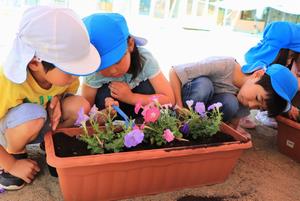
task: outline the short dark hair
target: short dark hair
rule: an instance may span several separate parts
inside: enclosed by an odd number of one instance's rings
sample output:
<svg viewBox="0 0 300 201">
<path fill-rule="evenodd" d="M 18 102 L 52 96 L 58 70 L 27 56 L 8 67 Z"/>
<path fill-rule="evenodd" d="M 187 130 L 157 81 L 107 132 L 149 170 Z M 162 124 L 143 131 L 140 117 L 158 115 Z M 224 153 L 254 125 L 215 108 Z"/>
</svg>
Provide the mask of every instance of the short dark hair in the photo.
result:
<svg viewBox="0 0 300 201">
<path fill-rule="evenodd" d="M 298 62 L 299 58 L 299 52 L 296 52 L 289 49 L 283 48 L 281 48 L 277 56 L 273 62 L 271 63 L 274 64 L 280 64 L 287 67 L 287 68 L 291 70 L 292 66 L 295 61 Z M 291 60 L 292 61 L 288 64 L 287 62 L 290 57 L 289 56 L 289 51 L 292 51 Z"/>
<path fill-rule="evenodd" d="M 46 73 L 49 71 L 54 70 L 52 69 L 56 68 L 54 64 L 44 61 L 41 62 L 43 66 Z"/>
<path fill-rule="evenodd" d="M 132 75 L 131 81 L 132 79 L 133 81 L 142 70 L 142 62 L 141 55 L 140 55 L 137 47 L 135 43 L 134 44 L 134 48 L 130 55 L 131 59 L 131 61 L 129 69 L 127 73 L 133 74 Z M 128 41 L 130 38 L 131 37 L 128 37 Z"/>
<path fill-rule="evenodd" d="M 261 79 L 255 83 L 261 86 L 262 86 L 267 93 L 268 95 L 267 94 L 266 104 L 269 118 L 270 117 L 274 117 L 278 115 L 284 111 L 287 105 L 287 101 L 277 94 L 273 88 L 271 83 L 271 79 L 269 75 L 265 74 L 264 74 Z"/>
</svg>

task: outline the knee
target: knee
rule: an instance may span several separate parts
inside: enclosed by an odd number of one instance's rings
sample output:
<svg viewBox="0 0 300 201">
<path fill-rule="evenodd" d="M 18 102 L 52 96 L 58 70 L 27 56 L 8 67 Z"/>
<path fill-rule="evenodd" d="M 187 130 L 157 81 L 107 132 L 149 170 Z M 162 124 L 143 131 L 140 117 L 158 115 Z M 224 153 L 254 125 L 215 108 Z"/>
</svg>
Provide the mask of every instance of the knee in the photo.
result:
<svg viewBox="0 0 300 201">
<path fill-rule="evenodd" d="M 82 107 L 86 115 L 90 110 L 90 108 L 91 108 L 89 103 L 84 97 L 75 95 L 74 96 L 70 96 L 64 99 L 62 102 L 61 109 L 62 107 L 62 117 L 63 121 L 71 121 L 76 122 L 78 112 Z"/>
<path fill-rule="evenodd" d="M 184 86 L 183 91 L 183 99 L 184 101 L 189 100 L 193 100 L 196 102 L 204 102 L 205 104 L 212 98 L 214 93 L 214 89 L 212 81 L 209 78 L 205 77 L 200 77 L 193 80 L 189 83 L 188 82 L 188 86 Z"/>
<path fill-rule="evenodd" d="M 236 114 L 238 112 L 239 106 L 238 99 L 237 101 L 236 97 L 227 96 L 226 95 L 222 101 L 222 103 L 223 105 L 221 110 L 223 114 L 223 121 L 226 122 L 231 120 Z M 233 94 L 232 96 L 234 96 Z"/>
</svg>

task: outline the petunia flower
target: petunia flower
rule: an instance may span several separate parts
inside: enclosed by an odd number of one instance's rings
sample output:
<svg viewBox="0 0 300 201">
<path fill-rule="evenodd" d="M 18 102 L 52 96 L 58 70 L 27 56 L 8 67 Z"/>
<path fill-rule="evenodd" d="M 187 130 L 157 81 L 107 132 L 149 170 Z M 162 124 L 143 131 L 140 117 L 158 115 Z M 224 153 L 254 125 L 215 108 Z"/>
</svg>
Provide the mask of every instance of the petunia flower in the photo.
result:
<svg viewBox="0 0 300 201">
<path fill-rule="evenodd" d="M 157 120 L 160 116 L 160 110 L 156 107 L 151 107 L 153 108 L 149 108 L 145 111 L 144 109 L 145 114 L 144 112 L 144 117 L 145 123 L 152 122 L 156 122 Z"/>
<path fill-rule="evenodd" d="M 197 102 L 195 106 L 195 111 L 202 117 L 206 116 L 205 115 L 206 109 L 205 111 L 205 106 L 203 102 Z"/>
<path fill-rule="evenodd" d="M 97 115 L 98 111 L 98 109 L 95 104 L 94 104 L 89 113 L 90 117 L 90 118 L 94 119 Z"/>
<path fill-rule="evenodd" d="M 209 106 L 208 109 L 208 110 L 219 109 L 221 106 L 222 108 L 222 103 L 218 102 L 219 103 L 215 103 Z"/>
<path fill-rule="evenodd" d="M 144 133 L 140 130 L 139 129 L 136 129 L 132 130 L 132 131 L 125 135 L 124 140 L 124 145 L 128 148 L 133 147 L 139 144 L 143 141 L 144 137 Z"/>
<path fill-rule="evenodd" d="M 169 130 L 171 129 L 167 129 L 165 130 L 164 131 L 163 138 L 168 142 L 169 142 L 173 141 L 175 137 L 174 138 L 174 134 Z"/>
<path fill-rule="evenodd" d="M 194 104 L 194 101 L 192 100 L 187 100 L 186 103 L 189 109 L 191 109 L 193 104 Z"/>
<path fill-rule="evenodd" d="M 184 124 L 180 129 L 180 130 L 183 134 L 188 135 L 189 133 L 189 124 L 188 123 L 184 123 Z"/>
<path fill-rule="evenodd" d="M 77 114 L 78 114 L 78 116 L 76 122 L 75 121 L 74 125 L 79 126 L 81 126 L 86 123 L 87 120 L 89 120 L 89 116 L 87 116 L 84 112 L 84 111 L 83 107 L 81 107 Z"/>
<path fill-rule="evenodd" d="M 143 102 L 139 101 L 135 104 L 135 106 L 134 110 L 135 114 L 138 114 L 139 111 L 142 107 L 142 103 Z"/>
</svg>

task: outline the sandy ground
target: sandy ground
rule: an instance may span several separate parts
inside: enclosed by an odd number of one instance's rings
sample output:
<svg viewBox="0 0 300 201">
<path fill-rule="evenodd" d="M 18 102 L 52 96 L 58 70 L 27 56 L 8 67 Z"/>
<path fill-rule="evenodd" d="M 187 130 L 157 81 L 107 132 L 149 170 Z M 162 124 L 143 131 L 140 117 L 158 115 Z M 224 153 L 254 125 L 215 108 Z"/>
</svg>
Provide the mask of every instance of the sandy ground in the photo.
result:
<svg viewBox="0 0 300 201">
<path fill-rule="evenodd" d="M 195 188 L 185 189 L 179 191 L 164 193 L 156 195 L 142 197 L 126 200 L 143 201 L 208 201 L 228 201 L 232 200 L 253 201 L 295 201 L 300 200 L 300 164 L 279 153 L 276 144 L 276 140 L 277 130 L 259 125 L 254 130 L 247 130 L 252 134 L 253 147 L 245 152 L 239 160 L 234 170 L 227 180 L 227 181 L 221 184 L 214 185 Z M 63 199 L 59 188 L 59 184 L 57 178 L 51 177 L 45 164 L 45 159 L 43 153 L 38 146 L 31 146 L 29 149 L 30 156 L 38 161 L 42 168 L 41 172 L 31 185 L 26 185 L 22 190 L 11 192 L 5 192 L 0 195 L 0 201 L 59 201 Z"/>
</svg>

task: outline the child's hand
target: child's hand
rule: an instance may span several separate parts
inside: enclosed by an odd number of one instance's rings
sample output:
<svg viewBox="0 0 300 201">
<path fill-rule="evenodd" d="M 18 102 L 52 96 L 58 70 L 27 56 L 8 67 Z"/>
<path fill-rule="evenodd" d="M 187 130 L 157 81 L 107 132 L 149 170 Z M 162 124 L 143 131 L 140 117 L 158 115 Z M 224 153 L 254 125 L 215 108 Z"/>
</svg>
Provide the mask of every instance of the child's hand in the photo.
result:
<svg viewBox="0 0 300 201">
<path fill-rule="evenodd" d="M 129 99 L 131 98 L 133 93 L 132 92 L 130 86 L 125 82 L 119 82 L 115 81 L 117 82 L 112 82 L 109 84 L 109 88 L 111 91 L 111 96 L 114 98 L 123 102 L 128 102 L 128 98 Z"/>
<path fill-rule="evenodd" d="M 105 98 L 105 108 L 111 107 L 113 105 L 119 106 L 119 102 L 110 97 L 106 97 L 108 98 Z"/>
<path fill-rule="evenodd" d="M 299 109 L 296 107 L 292 106 L 288 113 L 289 117 L 294 120 L 298 120 L 297 119 L 299 115 Z"/>
<path fill-rule="evenodd" d="M 29 159 L 20 159 L 22 160 L 17 160 L 9 170 L 7 170 L 10 174 L 20 178 L 24 180 L 27 183 L 31 183 L 35 176 L 40 170 L 36 161 Z"/>
<path fill-rule="evenodd" d="M 58 96 L 54 96 L 51 100 L 48 110 L 51 124 L 52 131 L 53 129 L 54 131 L 57 127 L 60 121 L 61 115 L 62 115 L 61 108 L 60 100 L 59 100 Z"/>
<path fill-rule="evenodd" d="M 105 98 L 105 104 L 106 110 L 110 110 L 111 117 L 112 115 L 113 117 L 116 113 L 116 112 L 112 107 L 112 105 L 119 106 L 119 102 L 110 97 L 106 97 L 108 98 Z"/>
</svg>

